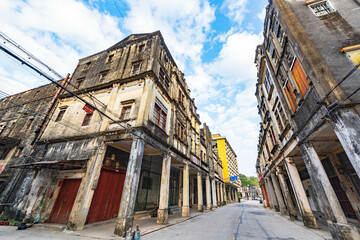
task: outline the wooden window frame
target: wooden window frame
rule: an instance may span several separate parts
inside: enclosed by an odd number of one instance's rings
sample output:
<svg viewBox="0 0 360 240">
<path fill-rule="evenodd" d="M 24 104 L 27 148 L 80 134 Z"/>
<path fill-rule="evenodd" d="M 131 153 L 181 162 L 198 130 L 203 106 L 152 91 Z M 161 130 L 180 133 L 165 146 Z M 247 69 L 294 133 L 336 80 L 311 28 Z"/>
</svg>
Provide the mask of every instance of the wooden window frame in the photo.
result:
<svg viewBox="0 0 360 240">
<path fill-rule="evenodd" d="M 66 111 L 67 107 L 60 107 L 60 110 L 55 120 L 57 122 L 61 121 Z"/>
<path fill-rule="evenodd" d="M 132 65 L 131 73 L 132 75 L 136 75 L 140 73 L 141 69 L 141 62 L 134 62 Z"/>
<path fill-rule="evenodd" d="M 99 83 L 103 83 L 107 80 L 108 74 L 106 71 L 105 73 L 101 73 L 99 77 L 98 83 L 101 84 Z"/>
<path fill-rule="evenodd" d="M 154 107 L 153 119 L 156 125 L 160 127 L 163 131 L 166 131 L 167 111 L 165 113 L 165 109 L 162 109 L 165 107 L 161 107 L 156 101 Z"/>
<path fill-rule="evenodd" d="M 81 126 L 83 127 L 88 126 L 89 126 L 93 115 L 92 113 L 90 114 L 91 113 L 86 113 L 85 117 L 84 118 Z"/>
<path fill-rule="evenodd" d="M 125 120 L 130 119 L 131 112 L 132 106 L 133 105 L 126 105 L 122 107 L 122 109 L 120 117 L 121 120 Z"/>
<path fill-rule="evenodd" d="M 114 61 L 114 53 L 110 54 L 109 54 L 107 58 L 106 63 L 110 63 Z"/>
</svg>

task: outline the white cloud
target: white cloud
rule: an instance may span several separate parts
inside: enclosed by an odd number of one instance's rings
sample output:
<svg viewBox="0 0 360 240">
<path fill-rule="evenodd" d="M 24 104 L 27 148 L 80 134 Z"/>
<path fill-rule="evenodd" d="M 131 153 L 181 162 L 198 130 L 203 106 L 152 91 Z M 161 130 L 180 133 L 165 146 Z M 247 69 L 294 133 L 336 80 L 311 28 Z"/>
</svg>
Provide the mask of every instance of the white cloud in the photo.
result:
<svg viewBox="0 0 360 240">
<path fill-rule="evenodd" d="M 242 23 L 244 19 L 245 13 L 247 12 L 246 5 L 248 1 L 249 0 L 225 0 L 222 6 L 222 9 L 225 13 L 232 21 L 240 26 Z"/>
<path fill-rule="evenodd" d="M 106 48 L 115 43 L 123 38 L 123 34 L 118 27 L 118 19 L 90 8 L 79 1 L 71 0 L 63 0 L 43 1 L 39 0 L 19 1 L 4 0 L 0 2 L 0 28 L 2 32 L 39 58 L 64 76 L 68 73 L 72 73 L 79 58 L 89 55 Z M 36 81 L 33 77 L 29 82 L 28 72 L 20 68 L 16 68 L 9 60 L 2 63 L 2 67 L 7 71 L 0 73 L 0 80 L 9 82 L 15 86 L 19 86 L 19 88 L 9 87 L 6 89 L 12 93 L 18 92 L 41 85 L 47 82 L 39 77 Z M 7 74 L 11 74 L 11 78 Z"/>
<path fill-rule="evenodd" d="M 130 10 L 124 20 L 124 27 L 133 33 L 150 32 L 160 30 L 163 35 L 168 46 L 180 69 L 184 70 L 186 67 L 193 66 L 201 62 L 201 53 L 203 44 L 206 40 L 207 31 L 210 31 L 210 24 L 215 18 L 214 12 L 215 10 L 207 1 L 199 0 L 176 0 L 172 1 L 160 0 L 151 0 L 147 1 L 135 0 L 130 0 L 128 3 Z"/>
</svg>

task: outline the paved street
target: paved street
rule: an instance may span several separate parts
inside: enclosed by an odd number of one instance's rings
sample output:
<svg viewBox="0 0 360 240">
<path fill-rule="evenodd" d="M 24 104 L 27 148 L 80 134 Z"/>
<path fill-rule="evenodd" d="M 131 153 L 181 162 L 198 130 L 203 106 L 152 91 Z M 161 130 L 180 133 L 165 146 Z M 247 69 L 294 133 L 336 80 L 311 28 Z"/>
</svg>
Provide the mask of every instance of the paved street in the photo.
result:
<svg viewBox="0 0 360 240">
<path fill-rule="evenodd" d="M 231 204 L 203 214 L 185 221 L 142 236 L 142 240 L 178 240 L 196 239 L 219 240 L 261 240 L 259 239 L 276 240 L 318 240 L 326 238 L 330 238 L 330 234 L 321 230 L 313 230 L 305 229 L 300 221 L 292 222 L 269 209 L 264 209 L 258 201 L 249 201 L 242 203 Z M 85 232 L 88 236 L 84 236 L 84 232 L 64 232 L 45 230 L 41 230 L 33 228 L 17 232 L 15 227 L 8 227 L 0 226 L 0 239 L 5 239 L 9 240 L 16 239 L 27 239 L 31 240 L 46 239 L 58 240 L 63 239 L 75 240 L 96 239 L 103 239 L 103 237 L 96 236 Z M 105 238 L 111 238 L 110 236 Z"/>
<path fill-rule="evenodd" d="M 190 239 L 225 240 L 255 240 L 259 239 L 296 240 L 313 240 L 324 239 L 310 231 L 280 216 L 276 213 L 268 209 L 264 209 L 258 201 L 249 201 L 247 202 L 218 208 L 217 210 L 197 217 L 184 222 L 144 236 L 140 239 L 149 240 L 163 240 L 167 239 L 176 240 Z M 330 237 L 330 234 L 324 234 Z M 324 233 L 317 230 L 316 232 Z"/>
</svg>

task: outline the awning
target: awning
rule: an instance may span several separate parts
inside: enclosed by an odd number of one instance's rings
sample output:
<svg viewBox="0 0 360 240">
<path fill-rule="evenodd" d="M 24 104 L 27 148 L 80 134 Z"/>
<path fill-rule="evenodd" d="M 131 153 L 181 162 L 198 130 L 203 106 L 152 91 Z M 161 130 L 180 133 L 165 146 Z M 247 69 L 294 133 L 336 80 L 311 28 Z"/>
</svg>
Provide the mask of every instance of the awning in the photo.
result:
<svg viewBox="0 0 360 240">
<path fill-rule="evenodd" d="M 33 169 L 55 169 L 62 170 L 79 169 L 84 167 L 86 163 L 87 160 L 67 160 L 65 161 L 47 161 L 30 163 L 24 164 L 14 165 L 10 166 L 10 168 L 14 168 Z"/>
</svg>

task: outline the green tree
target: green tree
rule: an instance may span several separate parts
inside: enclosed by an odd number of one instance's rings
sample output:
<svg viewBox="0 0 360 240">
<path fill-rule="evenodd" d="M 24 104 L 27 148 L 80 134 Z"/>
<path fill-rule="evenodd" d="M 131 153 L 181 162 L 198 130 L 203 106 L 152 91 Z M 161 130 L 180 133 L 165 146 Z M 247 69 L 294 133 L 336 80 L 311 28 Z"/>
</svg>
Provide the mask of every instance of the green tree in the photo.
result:
<svg viewBox="0 0 360 240">
<path fill-rule="evenodd" d="M 258 178 L 253 176 L 247 177 L 247 176 L 243 174 L 239 174 L 239 177 L 241 181 L 241 185 L 244 187 L 245 186 L 257 186 L 259 185 Z"/>
</svg>

